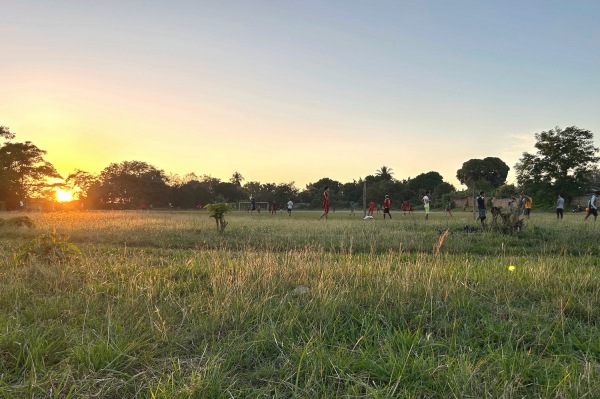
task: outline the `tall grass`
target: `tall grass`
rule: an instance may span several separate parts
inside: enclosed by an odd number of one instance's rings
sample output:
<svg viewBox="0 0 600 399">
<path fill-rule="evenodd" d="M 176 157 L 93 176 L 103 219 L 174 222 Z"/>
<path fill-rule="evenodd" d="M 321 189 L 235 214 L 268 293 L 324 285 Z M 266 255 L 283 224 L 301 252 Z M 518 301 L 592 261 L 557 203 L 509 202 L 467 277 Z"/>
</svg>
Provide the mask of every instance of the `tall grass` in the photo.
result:
<svg viewBox="0 0 600 399">
<path fill-rule="evenodd" d="M 600 302 L 597 248 L 586 244 L 576 250 L 568 246 L 580 236 L 597 237 L 598 227 L 572 219 L 560 224 L 548 217 L 530 221 L 525 237 L 504 237 L 487 233 L 463 234 L 459 227 L 470 220 L 392 220 L 331 219 L 317 223 L 316 215 L 295 213 L 296 217 L 231 215 L 229 227 L 221 237 L 205 214 L 95 213 L 35 215 L 36 229 L 0 229 L 0 397 L 13 398 L 33 397 L 248 398 L 265 397 L 288 398 L 505 397 L 595 397 L 600 390 Z M 52 228 L 70 235 L 84 253 L 81 260 L 64 264 L 18 263 L 13 256 L 20 243 Z M 450 233 L 436 253 L 440 230 L 448 228 Z"/>
</svg>

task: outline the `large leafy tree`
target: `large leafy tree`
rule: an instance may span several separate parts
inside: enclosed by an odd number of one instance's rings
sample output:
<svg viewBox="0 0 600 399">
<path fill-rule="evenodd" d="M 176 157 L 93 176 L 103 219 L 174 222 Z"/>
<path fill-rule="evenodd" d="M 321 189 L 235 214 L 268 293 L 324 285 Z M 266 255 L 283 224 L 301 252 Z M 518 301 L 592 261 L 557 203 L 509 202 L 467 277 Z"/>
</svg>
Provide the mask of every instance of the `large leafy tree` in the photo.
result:
<svg viewBox="0 0 600 399">
<path fill-rule="evenodd" d="M 101 172 L 99 178 L 99 183 L 93 188 L 95 196 L 99 203 L 98 206 L 108 207 L 115 207 L 127 209 L 137 208 L 142 204 L 151 204 L 159 207 L 166 206 L 168 199 L 169 189 L 166 183 L 167 178 L 164 172 L 151 165 L 144 162 L 136 161 L 126 161 L 121 163 L 112 163 Z"/>
<path fill-rule="evenodd" d="M 245 195 L 242 190 L 241 187 L 234 183 L 230 182 L 221 182 L 215 186 L 215 190 L 216 194 L 215 199 L 220 202 L 234 202 L 245 198 Z"/>
<path fill-rule="evenodd" d="M 458 171 L 456 177 L 461 183 L 470 187 L 474 184 L 479 187 L 483 188 L 489 184 L 492 188 L 498 188 L 506 182 L 506 178 L 510 169 L 508 165 L 499 158 L 495 157 L 487 157 L 482 159 L 473 159 L 466 161 Z"/>
<path fill-rule="evenodd" d="M 69 174 L 65 180 L 65 187 L 76 194 L 80 200 L 86 200 L 89 194 L 92 187 L 97 184 L 99 178 L 97 175 L 78 169 L 76 169 L 73 173 Z"/>
<path fill-rule="evenodd" d="M 14 209 L 18 208 L 19 201 L 33 197 L 42 196 L 52 185 L 47 181 L 51 178 L 60 178 L 60 176 L 52 164 L 43 159 L 46 151 L 40 149 L 29 141 L 22 143 L 13 143 L 9 141 L 4 143 L 0 147 L 0 200 L 4 200 L 7 204 L 9 209 Z M 13 139 L 16 136 L 5 127 L 0 127 L 0 136 L 7 140 Z"/>
<path fill-rule="evenodd" d="M 438 172 L 432 171 L 431 172 L 423 173 L 418 175 L 414 178 L 409 180 L 409 186 L 412 190 L 416 192 L 429 190 L 429 191 L 433 192 L 437 186 L 443 182 L 443 178 Z"/>
<path fill-rule="evenodd" d="M 299 193 L 300 201 L 303 202 L 310 203 L 310 207 L 320 207 L 322 202 L 322 193 L 325 186 L 329 187 L 330 198 L 332 202 L 337 201 L 337 195 L 340 190 L 342 183 L 338 181 L 325 177 L 320 179 L 316 182 L 307 184 L 305 190 Z"/>
<path fill-rule="evenodd" d="M 281 183 L 277 185 L 273 193 L 273 201 L 274 201 L 281 206 L 284 206 L 289 200 L 296 201 L 296 199 L 298 194 L 298 190 L 295 186 L 295 182 L 290 182 L 288 183 Z"/>
<path fill-rule="evenodd" d="M 174 206 L 179 208 L 190 209 L 196 208 L 199 204 L 203 206 L 214 201 L 216 196 L 211 191 L 209 184 L 204 181 L 200 182 L 197 178 L 195 179 L 187 180 L 171 187 L 172 197 Z"/>
<path fill-rule="evenodd" d="M 541 192 L 548 195 L 560 192 L 568 198 L 576 195 L 578 191 L 585 190 L 593 171 L 594 165 L 600 158 L 596 155 L 599 149 L 594 146 L 593 133 L 587 130 L 572 126 L 564 129 L 557 127 L 553 129 L 535 134 L 537 152 L 532 154 L 525 152 L 515 167 L 518 184 L 527 191 Z"/>
</svg>

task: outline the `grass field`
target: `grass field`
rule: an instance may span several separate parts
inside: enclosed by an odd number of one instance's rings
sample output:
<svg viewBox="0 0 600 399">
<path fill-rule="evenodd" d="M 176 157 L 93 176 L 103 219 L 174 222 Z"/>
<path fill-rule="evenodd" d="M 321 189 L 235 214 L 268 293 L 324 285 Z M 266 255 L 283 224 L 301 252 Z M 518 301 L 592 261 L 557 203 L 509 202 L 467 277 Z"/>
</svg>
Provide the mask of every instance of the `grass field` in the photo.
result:
<svg viewBox="0 0 600 399">
<path fill-rule="evenodd" d="M 225 234 L 217 234 L 215 222 L 203 212 L 130 212 L 31 213 L 35 228 L 0 226 L 0 398 L 531 398 L 600 398 L 600 222 L 584 221 L 582 214 L 567 214 L 561 222 L 552 214 L 533 213 L 521 236 L 505 236 L 483 231 L 468 232 L 464 226 L 478 226 L 469 212 L 456 211 L 452 219 L 435 212 L 427 223 L 422 212 L 407 217 L 396 211 L 392 220 L 367 220 L 339 211 L 318 222 L 319 212 L 297 211 L 291 216 L 232 212 Z M 54 229 L 69 236 L 82 252 L 81 258 L 61 263 L 45 263 L 42 259 L 16 260 L 23 244 Z M 450 232 L 443 242 L 438 241 L 446 229 Z"/>
</svg>

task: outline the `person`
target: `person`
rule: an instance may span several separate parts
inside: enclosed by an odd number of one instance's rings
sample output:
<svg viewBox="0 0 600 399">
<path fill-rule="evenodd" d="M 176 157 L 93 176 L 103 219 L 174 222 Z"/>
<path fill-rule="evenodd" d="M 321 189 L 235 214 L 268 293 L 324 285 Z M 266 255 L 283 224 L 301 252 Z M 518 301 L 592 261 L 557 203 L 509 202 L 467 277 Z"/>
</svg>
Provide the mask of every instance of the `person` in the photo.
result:
<svg viewBox="0 0 600 399">
<path fill-rule="evenodd" d="M 370 200 L 369 205 L 368 214 L 369 216 L 373 216 L 373 213 L 375 208 L 375 204 L 373 200 Z"/>
<path fill-rule="evenodd" d="M 588 211 L 586 216 L 584 220 L 587 220 L 590 215 L 594 215 L 594 221 L 598 220 L 597 219 L 598 214 L 597 207 L 597 196 L 600 195 L 600 191 L 595 191 L 597 192 L 593 193 L 588 203 Z"/>
<path fill-rule="evenodd" d="M 424 205 L 425 215 L 425 219 L 428 220 L 429 216 L 430 208 L 430 204 L 429 191 L 426 191 L 425 195 L 422 199 Z"/>
<path fill-rule="evenodd" d="M 556 209 L 557 219 L 563 219 L 564 203 L 565 202 L 563 197 L 559 193 L 557 201 L 557 205 Z"/>
<path fill-rule="evenodd" d="M 513 197 L 509 200 L 508 204 L 509 210 L 512 211 L 516 202 L 516 198 L 514 197 Z"/>
<path fill-rule="evenodd" d="M 324 189 L 322 196 L 322 199 L 324 210 L 323 214 L 319 217 L 319 219 L 323 218 L 324 216 L 327 221 L 330 205 L 328 190 L 329 190 L 328 186 L 325 186 Z"/>
<path fill-rule="evenodd" d="M 271 214 L 276 214 L 278 206 L 277 205 L 276 201 L 273 201 L 271 207 Z"/>
<path fill-rule="evenodd" d="M 524 213 L 526 218 L 529 219 L 530 217 L 531 210 L 532 206 L 532 199 L 530 196 L 526 195 L 524 197 Z"/>
<path fill-rule="evenodd" d="M 408 201 L 404 200 L 402 203 L 401 207 L 403 212 L 404 217 L 405 216 L 407 211 L 408 211 L 409 207 L 408 206 Z"/>
<path fill-rule="evenodd" d="M 356 205 L 354 201 L 350 201 L 350 215 L 355 215 L 355 209 Z"/>
<path fill-rule="evenodd" d="M 289 201 L 287 203 L 287 208 L 288 216 L 291 216 L 293 205 L 293 203 L 291 199 L 289 199 Z"/>
<path fill-rule="evenodd" d="M 413 206 L 411 202 L 408 202 L 408 205 L 409 215 L 413 213 Z"/>
<path fill-rule="evenodd" d="M 445 209 L 445 218 L 447 214 L 449 214 L 451 218 L 452 216 L 451 210 L 452 202 L 450 201 L 448 201 Z"/>
<path fill-rule="evenodd" d="M 479 213 L 479 218 L 483 227 L 485 225 L 486 213 L 485 200 L 484 191 L 481 191 L 479 197 L 477 198 L 477 202 Z"/>
<path fill-rule="evenodd" d="M 254 198 L 251 198 L 251 214 L 253 214 L 253 213 L 256 209 L 256 202 Z"/>
<path fill-rule="evenodd" d="M 383 204 L 383 217 L 385 221 L 386 215 L 387 214 L 388 215 L 390 219 L 392 218 L 390 212 L 391 205 L 391 201 L 389 195 L 385 195 L 385 198 Z"/>
</svg>

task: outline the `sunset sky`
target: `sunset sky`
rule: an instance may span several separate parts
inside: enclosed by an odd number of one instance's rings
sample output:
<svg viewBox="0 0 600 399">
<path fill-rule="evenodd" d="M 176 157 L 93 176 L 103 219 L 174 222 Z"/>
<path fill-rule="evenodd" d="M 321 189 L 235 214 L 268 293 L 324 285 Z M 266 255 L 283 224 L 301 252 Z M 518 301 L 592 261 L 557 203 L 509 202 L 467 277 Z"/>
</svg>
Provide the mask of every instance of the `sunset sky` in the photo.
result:
<svg viewBox="0 0 600 399">
<path fill-rule="evenodd" d="M 457 187 L 456 171 L 469 158 L 500 157 L 511 167 L 509 182 L 514 182 L 514 165 L 524 151 L 533 151 L 534 132 L 575 125 L 592 131 L 600 144 L 600 1 L 311 1 L 51 1 L 3 0 L 0 27 L 0 125 L 9 127 L 19 141 L 29 140 L 49 153 L 46 158 L 65 176 L 77 168 L 98 173 L 112 162 L 142 160 L 170 173 L 208 175 L 226 180 L 237 170 L 249 181 L 296 182 L 298 189 L 325 176 L 345 182 L 373 173 L 382 165 L 390 166 L 399 180 L 436 170 Z"/>
</svg>

